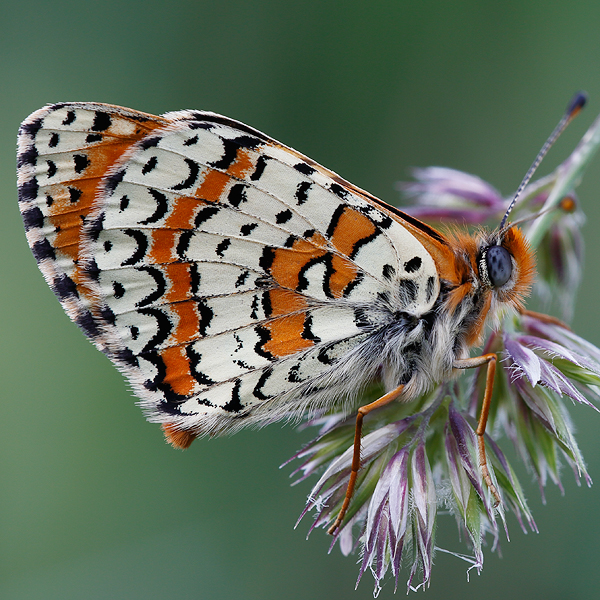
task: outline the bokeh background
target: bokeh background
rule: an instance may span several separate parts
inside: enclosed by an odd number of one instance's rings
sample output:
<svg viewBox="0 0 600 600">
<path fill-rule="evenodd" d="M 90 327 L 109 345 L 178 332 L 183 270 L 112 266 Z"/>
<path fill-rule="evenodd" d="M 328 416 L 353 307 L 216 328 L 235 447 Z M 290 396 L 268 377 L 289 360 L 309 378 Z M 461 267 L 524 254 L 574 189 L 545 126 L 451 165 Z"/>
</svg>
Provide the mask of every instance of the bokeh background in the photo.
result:
<svg viewBox="0 0 600 600">
<path fill-rule="evenodd" d="M 369 573 L 354 593 L 358 557 L 343 558 L 337 548 L 328 556 L 329 538 L 319 529 L 305 542 L 310 517 L 293 529 L 310 484 L 289 488 L 289 469 L 277 469 L 310 436 L 288 427 L 244 432 L 229 438 L 199 441 L 183 454 L 166 446 L 157 427 L 145 422 L 117 370 L 72 326 L 43 280 L 28 249 L 17 208 L 14 168 L 15 135 L 20 121 L 45 103 L 71 100 L 116 103 L 156 114 L 183 108 L 210 109 L 244 121 L 308 155 L 391 203 L 400 200 L 393 186 L 412 166 L 445 165 L 476 173 L 510 195 L 576 89 L 590 92 L 589 108 L 574 122 L 540 169 L 545 174 L 567 156 L 600 109 L 600 3 L 475 0 L 220 1 L 1 0 L 0 13 L 0 596 L 3 600 L 196 598 L 201 599 L 359 599 L 373 597 Z M 545 506 L 533 481 L 526 491 L 541 533 L 524 535 L 513 517 L 509 517 L 511 541 L 502 540 L 502 558 L 487 549 L 484 572 L 466 582 L 466 562 L 438 553 L 428 599 L 592 598 L 600 586 L 600 488 L 577 487 L 570 473 L 565 473 L 566 497 L 550 487 Z M 600 160 L 598 156 L 578 192 L 586 212 L 587 265 L 573 328 L 599 345 Z M 575 406 L 572 413 L 592 477 L 600 481 L 600 414 Z M 452 518 L 439 519 L 438 545 L 464 552 Z M 392 597 L 393 583 L 388 581 L 380 597 Z"/>
</svg>

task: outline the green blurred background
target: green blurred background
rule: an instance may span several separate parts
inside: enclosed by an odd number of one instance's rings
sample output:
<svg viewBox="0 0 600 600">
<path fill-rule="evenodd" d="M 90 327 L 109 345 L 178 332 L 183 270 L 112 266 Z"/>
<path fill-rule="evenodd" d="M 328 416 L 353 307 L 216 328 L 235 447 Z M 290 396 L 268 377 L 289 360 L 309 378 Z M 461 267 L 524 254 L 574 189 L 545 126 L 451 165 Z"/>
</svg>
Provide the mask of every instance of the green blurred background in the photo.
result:
<svg viewBox="0 0 600 600">
<path fill-rule="evenodd" d="M 582 88 L 591 93 L 589 107 L 552 150 L 540 171 L 546 173 L 567 156 L 600 109 L 600 3 L 475 0 L 310 1 L 82 1 L 0 1 L 0 183 L 3 209 L 0 221 L 0 384 L 0 599 L 143 599 L 183 597 L 205 599 L 357 599 L 373 597 L 369 573 L 354 593 L 357 556 L 343 558 L 337 548 L 328 556 L 329 538 L 319 529 L 305 542 L 310 517 L 293 530 L 310 485 L 289 488 L 289 469 L 277 469 L 310 436 L 288 427 L 244 432 L 230 438 L 199 441 L 185 454 L 166 446 L 157 427 L 145 422 L 117 370 L 72 326 L 39 273 L 26 243 L 17 206 L 14 169 L 15 136 L 20 120 L 49 101 L 97 101 L 118 104 L 157 114 L 183 108 L 210 109 L 244 121 L 308 155 L 389 202 L 399 200 L 393 184 L 412 166 L 445 165 L 476 173 L 507 194 L 514 190 L 574 91 Z M 502 541 L 502 558 L 487 549 L 484 573 L 466 583 L 466 563 L 438 553 L 428 598 L 595 598 L 600 584 L 600 489 L 577 488 L 570 473 L 564 472 L 566 496 L 550 487 L 545 506 L 529 474 L 527 494 L 541 533 L 524 535 L 510 515 L 511 542 Z M 598 295 L 600 156 L 578 190 L 587 215 L 587 267 L 573 327 L 599 345 Z M 581 406 L 571 410 L 591 476 L 600 481 L 600 416 Z M 438 545 L 465 552 L 449 516 L 439 519 Z M 392 597 L 393 584 L 388 581 L 380 597 Z"/>
</svg>

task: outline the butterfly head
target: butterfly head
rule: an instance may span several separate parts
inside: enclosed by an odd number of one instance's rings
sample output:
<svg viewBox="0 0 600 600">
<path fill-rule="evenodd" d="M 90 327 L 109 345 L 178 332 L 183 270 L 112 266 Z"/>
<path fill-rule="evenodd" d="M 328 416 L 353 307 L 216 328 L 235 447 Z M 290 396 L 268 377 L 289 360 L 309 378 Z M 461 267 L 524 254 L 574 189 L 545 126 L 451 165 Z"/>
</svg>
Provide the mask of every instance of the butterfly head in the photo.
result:
<svg viewBox="0 0 600 600">
<path fill-rule="evenodd" d="M 535 271 L 534 254 L 521 230 L 514 226 L 492 234 L 481 234 L 478 245 L 477 266 L 479 279 L 483 287 L 490 292 L 493 299 L 502 304 L 508 304 L 517 309 L 523 308 L 523 299 L 528 295 L 533 282 Z"/>
</svg>

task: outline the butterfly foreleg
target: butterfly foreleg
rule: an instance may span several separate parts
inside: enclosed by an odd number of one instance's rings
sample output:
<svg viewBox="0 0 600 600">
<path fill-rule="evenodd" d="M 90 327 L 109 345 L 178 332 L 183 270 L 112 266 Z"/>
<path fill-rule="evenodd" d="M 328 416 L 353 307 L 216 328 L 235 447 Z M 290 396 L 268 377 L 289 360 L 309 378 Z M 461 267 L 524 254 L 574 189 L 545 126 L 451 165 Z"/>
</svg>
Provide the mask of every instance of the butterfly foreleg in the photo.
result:
<svg viewBox="0 0 600 600">
<path fill-rule="evenodd" d="M 328 529 L 328 533 L 333 535 L 341 524 L 343 520 L 353 495 L 361 460 L 361 444 L 362 426 L 364 417 L 374 410 L 384 406 L 397 399 L 402 392 L 404 385 L 401 385 L 372 403 L 362 406 L 358 410 L 356 420 L 352 462 L 350 476 L 343 504 L 337 517 L 332 526 Z"/>
<path fill-rule="evenodd" d="M 464 369 L 475 368 L 487 364 L 486 382 L 483 400 L 476 433 L 478 440 L 478 444 L 479 464 L 482 476 L 488 488 L 495 499 L 496 507 L 501 501 L 498 491 L 493 483 L 487 466 L 487 462 L 484 437 L 490 408 L 493 389 L 497 357 L 496 353 L 490 353 L 481 356 L 460 360 L 454 361 L 453 366 L 456 369 Z"/>
</svg>

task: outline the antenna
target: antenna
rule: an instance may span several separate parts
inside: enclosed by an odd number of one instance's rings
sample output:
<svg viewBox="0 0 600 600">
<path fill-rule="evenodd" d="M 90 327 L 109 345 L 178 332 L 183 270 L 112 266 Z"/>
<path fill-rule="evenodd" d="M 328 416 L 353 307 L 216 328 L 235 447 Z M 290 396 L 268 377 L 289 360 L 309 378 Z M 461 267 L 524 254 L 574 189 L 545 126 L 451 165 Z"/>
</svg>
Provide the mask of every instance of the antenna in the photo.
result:
<svg viewBox="0 0 600 600">
<path fill-rule="evenodd" d="M 587 99 L 587 94 L 581 91 L 576 93 L 570 102 L 562 118 L 542 147 L 518 188 L 499 226 L 500 232 L 504 227 L 509 215 L 523 190 L 529 182 L 540 163 L 550 148 L 573 118 L 579 113 L 586 103 Z"/>
</svg>

